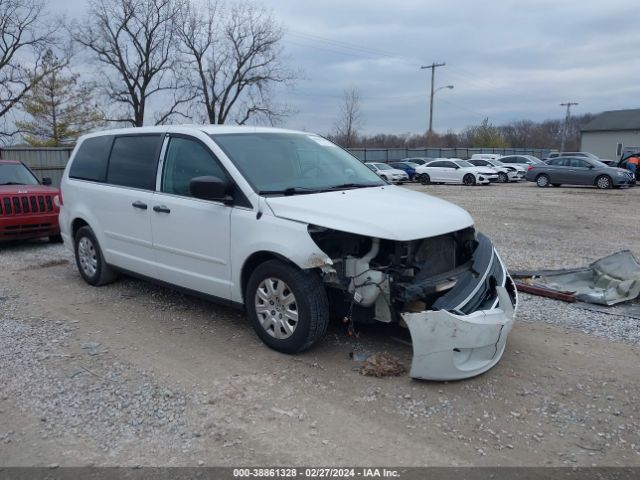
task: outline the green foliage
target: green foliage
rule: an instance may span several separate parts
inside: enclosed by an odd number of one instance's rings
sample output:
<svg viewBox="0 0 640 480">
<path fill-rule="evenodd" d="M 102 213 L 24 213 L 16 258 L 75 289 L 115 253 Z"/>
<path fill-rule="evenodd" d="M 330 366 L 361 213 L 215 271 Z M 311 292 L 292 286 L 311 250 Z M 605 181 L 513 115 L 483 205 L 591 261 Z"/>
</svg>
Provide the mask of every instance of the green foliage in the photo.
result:
<svg viewBox="0 0 640 480">
<path fill-rule="evenodd" d="M 33 88 L 22 104 L 24 111 L 29 115 L 27 119 L 16 123 L 27 143 L 34 146 L 48 146 L 53 147 L 62 146 L 74 143 L 79 136 L 104 124 L 104 117 L 93 103 L 92 98 L 92 85 L 80 83 L 78 74 L 64 75 L 60 68 L 52 68 L 62 62 L 50 50 L 45 56 L 41 69 L 43 73 L 37 73 L 34 79 Z"/>
<path fill-rule="evenodd" d="M 468 127 L 466 132 L 464 132 L 467 136 L 470 146 L 476 148 L 504 148 L 508 146 L 507 142 L 502 137 L 500 129 L 489 122 L 488 118 L 484 118 L 480 125 Z"/>
</svg>

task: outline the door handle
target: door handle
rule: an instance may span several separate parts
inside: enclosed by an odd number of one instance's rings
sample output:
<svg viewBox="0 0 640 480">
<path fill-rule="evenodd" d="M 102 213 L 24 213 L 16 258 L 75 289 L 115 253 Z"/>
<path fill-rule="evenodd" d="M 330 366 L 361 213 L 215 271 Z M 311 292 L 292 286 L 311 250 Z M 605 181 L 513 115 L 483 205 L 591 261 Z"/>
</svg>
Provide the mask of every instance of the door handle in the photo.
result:
<svg viewBox="0 0 640 480">
<path fill-rule="evenodd" d="M 171 210 L 167 207 L 163 205 L 157 206 L 159 205 L 157 205 L 153 207 L 153 209 L 154 211 L 160 213 L 165 213 L 169 214 Z"/>
<path fill-rule="evenodd" d="M 135 208 L 141 209 L 143 210 L 147 210 L 148 206 L 144 203 L 140 201 L 137 201 L 131 204 Z"/>
</svg>

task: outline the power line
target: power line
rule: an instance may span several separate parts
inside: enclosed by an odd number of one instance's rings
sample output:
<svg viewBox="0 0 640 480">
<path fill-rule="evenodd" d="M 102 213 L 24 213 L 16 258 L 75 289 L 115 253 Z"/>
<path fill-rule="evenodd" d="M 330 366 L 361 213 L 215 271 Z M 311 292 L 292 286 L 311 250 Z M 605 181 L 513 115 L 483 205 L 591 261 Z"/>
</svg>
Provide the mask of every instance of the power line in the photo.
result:
<svg viewBox="0 0 640 480">
<path fill-rule="evenodd" d="M 414 65 L 420 63 L 418 59 L 406 57 L 397 53 L 373 48 L 325 37 L 295 30 L 288 30 L 292 35 L 296 36 L 305 41 L 322 43 L 330 45 L 334 47 L 353 51 L 372 56 L 383 57 L 400 60 L 409 64 Z"/>
</svg>

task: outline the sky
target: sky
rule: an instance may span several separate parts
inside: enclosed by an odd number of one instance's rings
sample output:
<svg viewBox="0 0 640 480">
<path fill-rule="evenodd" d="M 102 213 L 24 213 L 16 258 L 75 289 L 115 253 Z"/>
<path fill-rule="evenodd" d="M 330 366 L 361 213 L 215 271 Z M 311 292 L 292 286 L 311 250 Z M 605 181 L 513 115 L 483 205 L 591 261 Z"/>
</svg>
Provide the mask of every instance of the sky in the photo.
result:
<svg viewBox="0 0 640 480">
<path fill-rule="evenodd" d="M 285 120 L 283 126 L 326 134 L 333 131 L 345 89 L 357 88 L 361 96 L 363 123 L 361 133 L 425 133 L 428 123 L 430 71 L 419 67 L 435 62 L 445 62 L 446 66 L 436 69 L 435 88 L 453 84 L 453 89 L 442 88 L 435 94 L 433 127 L 435 131 L 459 130 L 488 118 L 495 125 L 522 119 L 540 120 L 563 117 L 565 112 L 559 104 L 568 101 L 580 103 L 571 110 L 577 114 L 638 107 L 640 102 L 640 35 L 637 0 L 586 1 L 582 0 L 489 0 L 485 1 L 375 0 L 266 0 L 256 2 L 270 9 L 274 17 L 285 29 L 283 43 L 291 67 L 304 73 L 295 88 L 278 89 L 275 101 L 287 104 L 296 113 Z M 81 18 L 86 8 L 87 0 L 47 0 L 50 12 L 70 18 Z"/>
</svg>

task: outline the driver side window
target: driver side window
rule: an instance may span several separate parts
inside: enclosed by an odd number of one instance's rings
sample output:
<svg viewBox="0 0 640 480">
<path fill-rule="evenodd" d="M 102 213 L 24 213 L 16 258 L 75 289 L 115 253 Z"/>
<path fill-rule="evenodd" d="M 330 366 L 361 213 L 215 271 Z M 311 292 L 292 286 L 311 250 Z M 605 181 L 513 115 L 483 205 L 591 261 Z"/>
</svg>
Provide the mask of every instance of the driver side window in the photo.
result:
<svg viewBox="0 0 640 480">
<path fill-rule="evenodd" d="M 213 154 L 197 141 L 179 137 L 171 137 L 165 157 L 162 181 L 161 192 L 184 196 L 191 197 L 190 182 L 192 178 L 203 176 L 214 176 L 225 180 L 226 175 Z"/>
</svg>

